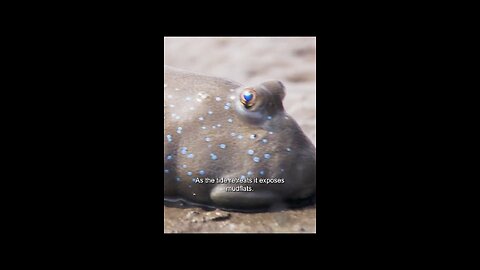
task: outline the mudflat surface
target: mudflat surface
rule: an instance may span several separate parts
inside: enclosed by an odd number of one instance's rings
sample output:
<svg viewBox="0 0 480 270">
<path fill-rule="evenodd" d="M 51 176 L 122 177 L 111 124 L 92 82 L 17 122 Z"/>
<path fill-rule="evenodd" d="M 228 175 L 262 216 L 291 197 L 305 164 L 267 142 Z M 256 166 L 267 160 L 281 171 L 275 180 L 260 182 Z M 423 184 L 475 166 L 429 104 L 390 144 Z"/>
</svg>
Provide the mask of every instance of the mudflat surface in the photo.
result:
<svg viewBox="0 0 480 270">
<path fill-rule="evenodd" d="M 315 39 L 310 38 L 165 38 L 165 64 L 187 70 L 230 79 L 245 84 L 254 84 L 271 79 L 276 79 L 282 81 L 286 87 L 286 97 L 284 101 L 284 106 L 287 112 L 297 121 L 304 132 L 316 147 L 316 64 L 315 60 L 316 48 Z M 316 205 L 303 208 L 276 212 L 254 213 L 248 213 L 228 212 L 219 210 L 209 211 L 198 208 L 176 208 L 164 206 L 164 233 L 316 233 Z"/>
<path fill-rule="evenodd" d="M 316 231 L 316 208 L 313 206 L 295 210 L 289 210 L 277 212 L 257 213 L 246 213 L 228 212 L 220 210 L 208 211 L 198 208 L 188 208 L 184 209 L 167 207 L 164 206 L 164 233 L 187 233 L 191 232 L 214 233 L 311 233 Z"/>
</svg>

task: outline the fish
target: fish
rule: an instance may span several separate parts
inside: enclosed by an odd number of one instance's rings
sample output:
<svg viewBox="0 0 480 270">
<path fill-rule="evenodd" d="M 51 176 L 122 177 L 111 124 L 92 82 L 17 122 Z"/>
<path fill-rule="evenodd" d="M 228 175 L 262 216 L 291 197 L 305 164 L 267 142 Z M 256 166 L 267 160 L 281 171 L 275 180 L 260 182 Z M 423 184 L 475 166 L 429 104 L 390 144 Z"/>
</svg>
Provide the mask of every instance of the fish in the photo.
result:
<svg viewBox="0 0 480 270">
<path fill-rule="evenodd" d="M 297 123 L 284 109 L 283 102 L 286 96 L 286 89 L 283 83 L 277 80 L 266 81 L 255 85 L 244 85 L 228 79 L 183 70 L 164 65 L 164 203 L 181 201 L 189 204 L 224 209 L 256 210 L 288 205 L 298 202 L 311 201 L 316 195 L 316 148 Z"/>
</svg>

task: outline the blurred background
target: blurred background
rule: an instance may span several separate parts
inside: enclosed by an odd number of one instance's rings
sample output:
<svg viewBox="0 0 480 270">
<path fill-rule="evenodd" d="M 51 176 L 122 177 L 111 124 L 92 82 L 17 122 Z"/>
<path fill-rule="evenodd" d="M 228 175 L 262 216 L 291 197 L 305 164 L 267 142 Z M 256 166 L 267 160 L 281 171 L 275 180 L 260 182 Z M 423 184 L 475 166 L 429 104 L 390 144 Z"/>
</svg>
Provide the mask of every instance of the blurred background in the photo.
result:
<svg viewBox="0 0 480 270">
<path fill-rule="evenodd" d="M 267 80 L 274 79 L 282 81 L 286 87 L 287 95 L 284 101 L 286 111 L 294 117 L 309 138 L 316 146 L 316 39 L 314 37 L 304 38 L 164 38 L 165 47 L 164 56 L 166 65 L 219 77 L 223 77 L 244 84 L 257 84 Z"/>
</svg>

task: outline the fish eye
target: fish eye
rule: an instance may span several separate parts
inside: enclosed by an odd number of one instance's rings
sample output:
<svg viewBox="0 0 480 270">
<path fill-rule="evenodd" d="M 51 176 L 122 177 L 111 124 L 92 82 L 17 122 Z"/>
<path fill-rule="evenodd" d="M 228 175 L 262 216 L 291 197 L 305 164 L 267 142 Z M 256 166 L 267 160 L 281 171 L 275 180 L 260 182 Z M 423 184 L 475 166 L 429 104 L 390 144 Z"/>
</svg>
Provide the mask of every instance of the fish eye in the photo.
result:
<svg viewBox="0 0 480 270">
<path fill-rule="evenodd" d="M 247 109 L 251 107 L 255 104 L 257 94 L 254 88 L 246 88 L 240 95 L 240 100 L 241 102 Z"/>
</svg>

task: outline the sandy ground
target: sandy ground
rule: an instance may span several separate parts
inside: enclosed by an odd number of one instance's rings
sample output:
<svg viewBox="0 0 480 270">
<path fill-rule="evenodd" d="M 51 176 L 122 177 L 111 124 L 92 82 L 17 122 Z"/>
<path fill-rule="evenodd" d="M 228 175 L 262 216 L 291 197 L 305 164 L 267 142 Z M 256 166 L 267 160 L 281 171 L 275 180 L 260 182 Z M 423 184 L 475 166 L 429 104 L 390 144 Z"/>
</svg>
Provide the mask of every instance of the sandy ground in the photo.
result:
<svg viewBox="0 0 480 270">
<path fill-rule="evenodd" d="M 276 79 L 282 81 L 286 87 L 287 95 L 284 101 L 285 109 L 299 124 L 305 133 L 316 147 L 316 44 L 314 38 L 165 38 L 165 64 L 192 71 L 230 79 L 243 84 L 256 84 L 271 79 Z M 296 232 L 301 233 L 316 232 L 316 206 L 301 209 L 267 213 L 231 213 L 218 210 L 212 211 L 207 211 L 197 208 L 189 208 L 185 209 L 168 207 L 164 206 L 164 233 L 200 232 L 258 232 L 262 233 L 281 232 Z"/>
</svg>

